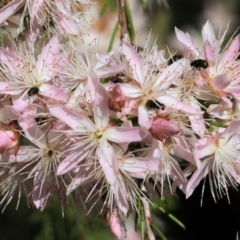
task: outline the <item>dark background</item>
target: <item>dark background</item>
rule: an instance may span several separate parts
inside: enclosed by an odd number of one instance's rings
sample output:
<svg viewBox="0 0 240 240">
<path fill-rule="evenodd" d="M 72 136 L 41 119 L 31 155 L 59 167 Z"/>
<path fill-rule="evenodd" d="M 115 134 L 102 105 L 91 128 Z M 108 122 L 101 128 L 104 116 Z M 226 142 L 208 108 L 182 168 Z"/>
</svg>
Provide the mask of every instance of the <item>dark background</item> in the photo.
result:
<svg viewBox="0 0 240 240">
<path fill-rule="evenodd" d="M 57 203 L 53 203 L 45 211 L 36 210 L 27 207 L 25 200 L 22 199 L 19 209 L 15 211 L 16 203 L 15 199 L 0 216 L 0 240 L 41 240 L 45 239 L 50 240 L 72 240 L 76 239 L 83 240 L 99 239 L 108 240 L 114 239 L 113 235 L 109 232 L 108 226 L 99 220 L 93 222 L 85 217 L 81 210 L 74 212 L 70 206 L 65 211 L 66 215 L 63 219 L 61 215 L 61 210 Z M 178 196 L 172 203 L 174 207 L 169 206 L 169 210 L 187 227 L 185 231 L 163 214 L 155 213 L 158 218 L 165 223 L 166 227 L 165 234 L 169 239 L 182 240 L 235 240 L 237 231 L 240 231 L 240 193 L 230 188 L 229 192 L 231 204 L 228 203 L 227 197 L 224 197 L 216 202 L 215 204 L 210 193 L 208 182 L 206 182 L 204 198 L 202 207 L 200 207 L 202 184 L 198 186 L 193 194 L 189 199 L 185 200 L 185 196 L 179 191 Z M 201 28 L 208 18 L 218 27 L 218 23 L 222 22 L 224 28 L 229 20 L 231 20 L 229 33 L 230 37 L 240 24 L 240 0 L 219 1 L 207 0 L 169 0 L 170 10 L 157 6 L 157 1 L 152 1 L 152 5 L 144 10 L 144 14 L 148 20 L 145 26 L 146 29 L 153 28 L 154 35 L 159 35 L 158 41 L 159 47 L 165 47 L 166 44 L 175 46 L 172 40 L 174 26 L 176 26 L 182 30 L 192 32 L 196 31 L 201 35 Z"/>
</svg>

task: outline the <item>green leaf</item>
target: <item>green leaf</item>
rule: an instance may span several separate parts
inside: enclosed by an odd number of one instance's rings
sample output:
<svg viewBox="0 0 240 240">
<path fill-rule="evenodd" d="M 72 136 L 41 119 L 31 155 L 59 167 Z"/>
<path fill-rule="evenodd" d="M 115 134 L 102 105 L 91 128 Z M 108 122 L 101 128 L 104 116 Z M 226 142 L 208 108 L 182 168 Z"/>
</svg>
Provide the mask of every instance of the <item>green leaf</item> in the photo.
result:
<svg viewBox="0 0 240 240">
<path fill-rule="evenodd" d="M 111 10 L 114 11 L 116 10 L 116 5 L 117 7 L 116 0 L 112 0 L 111 3 Z"/>
<path fill-rule="evenodd" d="M 186 228 L 184 224 L 174 216 L 172 214 L 168 214 L 168 217 L 172 220 L 182 228 L 185 230 L 186 230 Z"/>
<path fill-rule="evenodd" d="M 113 1 L 111 0 L 106 0 L 102 8 L 99 13 L 99 17 L 102 17 L 104 13 L 105 13 L 107 9 Z"/>
<path fill-rule="evenodd" d="M 145 225 L 144 210 L 142 205 L 141 203 L 140 216 L 140 227 L 141 239 L 144 240 L 145 238 Z"/>
<path fill-rule="evenodd" d="M 155 231 L 161 238 L 161 239 L 166 240 L 167 240 L 167 239 L 161 231 L 156 225 L 152 223 L 151 225 L 152 227 Z"/>
<path fill-rule="evenodd" d="M 130 38 L 132 44 L 134 43 L 135 37 L 135 31 L 132 18 L 130 9 L 128 3 L 126 2 L 124 6 L 124 10 L 126 15 L 127 25 Z"/>
<path fill-rule="evenodd" d="M 186 230 L 185 225 L 178 219 L 173 215 L 169 213 L 167 213 L 167 212 L 164 208 L 157 206 L 159 205 L 153 204 L 153 206 L 168 216 L 168 217 L 182 228 L 185 230 Z"/>
<path fill-rule="evenodd" d="M 210 101 L 206 101 L 204 104 L 204 105 L 207 109 L 211 104 L 219 104 L 220 102 L 220 100 L 209 100 Z"/>
<path fill-rule="evenodd" d="M 209 121 L 209 124 L 212 124 L 210 125 L 215 126 L 223 128 L 227 128 L 227 125 L 220 123 L 219 123 L 215 121 Z"/>
<path fill-rule="evenodd" d="M 110 41 L 108 48 L 108 52 L 110 52 L 112 50 L 116 35 L 118 31 L 119 23 L 120 22 L 117 22 L 114 28 Z"/>
<path fill-rule="evenodd" d="M 142 6 L 146 6 L 146 1 L 144 0 L 139 0 L 139 1 Z"/>
</svg>

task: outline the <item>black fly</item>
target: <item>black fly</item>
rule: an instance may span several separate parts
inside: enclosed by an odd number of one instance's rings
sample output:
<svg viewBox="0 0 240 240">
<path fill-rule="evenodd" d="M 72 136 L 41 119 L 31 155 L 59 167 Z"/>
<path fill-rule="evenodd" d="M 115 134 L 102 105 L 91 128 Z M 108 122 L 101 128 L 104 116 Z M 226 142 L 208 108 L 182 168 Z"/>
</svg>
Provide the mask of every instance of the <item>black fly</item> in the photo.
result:
<svg viewBox="0 0 240 240">
<path fill-rule="evenodd" d="M 123 83 L 123 81 L 120 77 L 116 76 L 117 77 L 112 78 L 110 81 L 115 84 L 119 83 Z"/>
<path fill-rule="evenodd" d="M 32 87 L 32 89 L 31 87 L 27 93 L 29 97 L 36 95 L 39 91 L 39 88 L 37 87 Z"/>
<path fill-rule="evenodd" d="M 169 59 L 168 64 L 169 65 L 173 64 L 174 62 L 184 57 L 181 55 L 175 55 L 173 56 Z"/>
<path fill-rule="evenodd" d="M 207 61 L 206 60 L 198 59 L 190 63 L 190 66 L 196 68 L 196 69 L 201 70 L 201 68 L 206 69 L 209 65 Z"/>
<path fill-rule="evenodd" d="M 160 109 L 160 107 L 163 111 L 165 109 L 165 105 L 161 103 L 160 102 L 155 100 L 156 101 L 150 100 L 148 100 L 145 105 L 146 109 L 149 110 Z"/>
</svg>

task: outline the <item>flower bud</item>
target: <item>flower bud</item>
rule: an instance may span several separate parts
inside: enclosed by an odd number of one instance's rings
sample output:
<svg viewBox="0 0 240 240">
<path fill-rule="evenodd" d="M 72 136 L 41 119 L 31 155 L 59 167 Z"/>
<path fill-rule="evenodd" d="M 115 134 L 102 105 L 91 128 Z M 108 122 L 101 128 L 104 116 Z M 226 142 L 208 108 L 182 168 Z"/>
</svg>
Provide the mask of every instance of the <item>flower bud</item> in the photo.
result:
<svg viewBox="0 0 240 240">
<path fill-rule="evenodd" d="M 6 124 L 0 123 L 0 154 L 8 152 L 9 153 L 15 154 L 18 148 L 19 142 L 19 134 L 14 124 Z"/>
<path fill-rule="evenodd" d="M 111 111 L 120 112 L 123 107 L 124 107 L 125 103 L 125 97 L 123 93 L 122 92 L 121 88 L 119 84 L 116 84 L 109 92 L 109 108 Z"/>
<path fill-rule="evenodd" d="M 111 214 L 110 212 L 108 216 L 108 221 L 111 229 L 115 236 L 119 239 L 121 238 L 121 222 L 120 217 L 118 213 L 116 207 Z"/>
<path fill-rule="evenodd" d="M 160 117 L 155 117 L 157 118 L 154 118 L 151 128 L 149 129 L 153 137 L 159 140 L 163 140 L 167 138 L 168 137 L 178 134 L 180 131 L 180 130 L 179 126 L 175 123 L 169 121 L 165 119 Z"/>
</svg>

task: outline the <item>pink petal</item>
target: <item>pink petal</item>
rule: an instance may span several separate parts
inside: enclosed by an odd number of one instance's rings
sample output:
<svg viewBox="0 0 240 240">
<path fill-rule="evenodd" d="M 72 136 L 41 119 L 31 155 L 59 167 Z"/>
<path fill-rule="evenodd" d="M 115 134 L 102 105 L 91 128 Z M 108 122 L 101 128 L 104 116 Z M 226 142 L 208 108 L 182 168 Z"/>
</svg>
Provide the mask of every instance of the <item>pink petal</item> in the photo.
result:
<svg viewBox="0 0 240 240">
<path fill-rule="evenodd" d="M 66 17 L 62 17 L 60 21 L 59 20 L 59 24 L 66 32 L 66 33 L 70 34 L 77 35 L 80 33 L 79 30 L 79 29 L 75 21 L 72 19 Z"/>
<path fill-rule="evenodd" d="M 16 0 L 12 0 L 12 1 L 0 9 L 0 24 L 4 22 L 17 11 L 25 4 L 26 0 L 20 0 L 22 1 Z"/>
<path fill-rule="evenodd" d="M 65 130 L 66 128 L 66 124 L 62 123 L 59 123 L 55 122 L 52 126 L 50 130 L 49 130 L 47 134 L 48 140 L 49 148 L 53 148 L 51 149 L 57 148 L 58 145 L 62 139 L 63 131 L 60 130 Z"/>
<path fill-rule="evenodd" d="M 91 69 L 89 70 L 89 74 L 88 76 L 86 88 L 84 89 L 84 93 L 86 97 L 86 100 L 90 102 L 92 102 L 95 97 L 96 93 L 97 89 L 96 91 L 98 85 L 100 84 L 100 80 L 99 77 L 93 69 Z M 83 91 L 79 89 L 79 91 L 80 91 L 82 92 Z"/>
<path fill-rule="evenodd" d="M 199 159 L 195 159 L 192 154 L 192 153 L 183 148 L 182 146 L 178 144 L 174 144 L 173 148 L 174 154 L 175 155 L 178 157 L 179 157 L 197 166 L 197 168 L 200 168 L 201 164 L 201 161 Z"/>
<path fill-rule="evenodd" d="M 12 74 L 16 73 L 18 69 L 23 67 L 22 61 L 12 52 L 2 47 L 0 47 L 0 58 L 1 62 L 3 62 L 8 67 Z"/>
<path fill-rule="evenodd" d="M 238 134 L 238 131 L 240 127 L 240 118 L 236 118 L 238 119 L 233 120 L 221 135 L 220 134 L 219 141 L 219 145 L 222 146 L 226 144 L 232 136 Z"/>
<path fill-rule="evenodd" d="M 143 127 L 147 129 L 151 128 L 153 121 L 153 116 L 148 116 L 151 114 L 146 110 L 145 106 L 141 105 L 139 105 L 138 110 L 138 122 L 141 127 Z"/>
<path fill-rule="evenodd" d="M 107 66 L 101 67 L 101 68 L 96 70 L 99 77 L 102 78 L 113 76 L 114 76 L 119 73 L 123 71 L 124 68 L 123 65 L 110 65 L 112 66 Z"/>
<path fill-rule="evenodd" d="M 229 47 L 226 49 L 221 58 L 218 65 L 218 69 L 220 69 L 224 67 L 229 63 L 232 64 L 230 63 L 234 62 L 237 57 L 239 53 L 240 45 L 240 35 L 237 35 L 233 40 Z"/>
<path fill-rule="evenodd" d="M 170 176 L 174 182 L 180 189 L 184 189 L 187 182 L 186 178 L 178 163 L 175 161 L 171 161 L 172 168 L 170 172 Z"/>
<path fill-rule="evenodd" d="M 49 105 L 48 107 L 51 114 L 65 123 L 73 129 L 79 133 L 86 133 L 87 130 L 86 129 L 90 130 L 88 131 L 94 130 L 94 127 L 91 121 L 87 118 L 72 111 L 66 107 L 62 105 Z"/>
<path fill-rule="evenodd" d="M 26 94 L 24 94 L 19 97 L 20 96 L 12 96 L 13 105 L 11 110 L 12 110 L 13 113 L 20 118 L 22 118 L 23 119 L 32 116 L 30 117 L 35 117 L 37 113 L 37 107 L 29 103 L 29 98 L 28 100 Z"/>
<path fill-rule="evenodd" d="M 126 194 L 123 189 L 119 185 L 117 181 L 112 187 L 111 185 L 111 188 L 114 193 L 116 201 L 118 207 L 125 215 L 126 217 L 129 209 L 129 206 L 126 198 Z"/>
<path fill-rule="evenodd" d="M 58 36 L 55 36 L 51 38 L 51 39 L 48 43 L 43 49 L 41 53 L 38 57 L 37 64 L 36 62 L 36 67 L 38 71 L 38 73 L 43 79 L 47 81 L 52 79 L 55 73 L 54 70 L 52 70 L 54 66 L 55 61 L 56 62 L 60 52 L 60 45 L 59 41 Z"/>
<path fill-rule="evenodd" d="M 161 171 L 163 167 L 162 163 L 160 162 L 158 158 L 149 158 L 137 157 L 133 157 L 131 158 L 125 158 L 122 164 L 122 169 L 127 172 L 130 176 L 137 178 L 145 179 L 145 178 L 147 175 L 152 173 L 155 174 Z"/>
<path fill-rule="evenodd" d="M 74 168 L 83 160 L 88 156 L 92 150 L 92 148 L 91 144 L 83 144 L 75 151 L 73 151 L 67 154 L 67 156 L 59 165 L 57 169 L 57 175 L 62 175 L 70 171 Z"/>
<path fill-rule="evenodd" d="M 211 66 L 212 65 L 214 64 L 214 59 L 215 61 L 214 56 L 214 51 L 212 46 L 207 39 L 204 43 L 204 54 L 205 58 L 208 62 Z"/>
<path fill-rule="evenodd" d="M 77 188 L 83 185 L 85 185 L 96 180 L 95 179 L 93 168 L 88 168 L 80 166 L 80 168 L 77 174 L 73 179 L 72 181 L 67 188 L 67 195 L 69 194 Z"/>
<path fill-rule="evenodd" d="M 164 70 L 159 77 L 154 83 L 154 89 L 155 87 L 157 88 L 161 87 L 161 89 L 165 89 L 169 87 L 174 79 L 178 78 L 183 72 L 184 71 L 187 64 L 187 60 L 184 58 L 182 58 L 170 65 L 166 68 Z"/>
<path fill-rule="evenodd" d="M 164 104 L 164 105 L 174 109 L 179 110 L 184 113 L 193 114 L 200 114 L 204 113 L 200 110 L 196 108 L 182 102 L 181 102 L 173 97 L 172 97 L 169 95 L 164 95 L 162 96 L 157 98 L 158 101 Z"/>
<path fill-rule="evenodd" d="M 16 120 L 18 118 L 18 114 L 15 114 L 12 110 L 12 106 L 8 105 L 4 105 L 6 106 L 2 106 L 4 107 L 0 109 L 0 121 L 4 123 L 8 123 L 13 120 Z"/>
<path fill-rule="evenodd" d="M 111 229 L 115 236 L 119 239 L 121 238 L 121 220 L 117 210 L 117 208 L 114 208 L 113 212 L 108 216 L 108 222 Z"/>
<path fill-rule="evenodd" d="M 198 51 L 197 51 L 195 46 L 191 38 L 188 34 L 186 34 L 182 31 L 175 27 L 175 32 L 177 39 L 187 47 L 187 50 L 192 50 L 190 51 L 196 52 L 194 53 L 198 56 L 199 55 Z"/>
<path fill-rule="evenodd" d="M 20 146 L 18 151 L 16 155 L 16 159 L 14 159 L 18 162 L 26 162 L 35 161 L 39 155 L 39 149 L 35 147 L 31 146 Z"/>
<path fill-rule="evenodd" d="M 108 128 L 105 132 L 107 139 L 114 142 L 119 143 L 123 143 L 140 141 L 144 139 L 148 134 L 148 132 L 142 128 L 140 127 L 119 127 L 115 126 L 115 127 Z"/>
<path fill-rule="evenodd" d="M 68 97 L 67 93 L 62 90 L 59 88 L 49 84 L 45 83 L 46 84 L 42 84 L 39 88 L 40 91 L 39 92 L 41 95 L 46 96 L 52 99 L 54 99 L 58 101 L 67 102 Z"/>
<path fill-rule="evenodd" d="M 122 52 L 124 56 L 129 63 L 131 70 L 133 73 L 134 78 L 135 76 L 135 80 L 142 84 L 143 84 L 144 81 L 142 72 L 143 70 L 143 68 L 142 61 L 134 47 L 129 43 L 125 41 L 123 41 L 122 48 Z"/>
<path fill-rule="evenodd" d="M 215 45 L 214 44 L 215 39 L 216 41 L 214 30 L 212 24 L 211 25 L 210 21 L 207 21 L 204 26 L 202 30 L 202 34 L 204 42 L 208 41 L 211 46 Z"/>
<path fill-rule="evenodd" d="M 229 78 L 224 74 L 220 75 L 218 75 L 213 78 L 212 83 L 212 84 L 215 89 L 219 89 L 220 90 L 225 89 L 230 83 L 231 85 L 232 80 Z"/>
<path fill-rule="evenodd" d="M 49 194 L 49 186 L 51 183 L 51 176 L 49 175 L 45 176 L 45 174 L 41 171 L 37 171 L 35 174 L 34 179 L 32 197 L 33 201 L 36 207 L 37 208 L 41 208 L 41 209 L 45 207 Z"/>
<path fill-rule="evenodd" d="M 42 3 L 43 5 L 44 0 L 39 0 L 35 1 L 32 1 L 29 8 L 29 14 L 32 20 L 33 19 L 34 19 L 35 16 L 41 12 L 41 8 L 40 10 Z M 37 17 L 38 18 L 41 16 Z"/>
<path fill-rule="evenodd" d="M 200 115 L 195 115 L 189 116 L 189 121 L 190 119 L 191 126 L 194 132 L 200 136 L 200 137 L 204 137 L 205 135 L 206 128 L 205 125 L 204 119 L 202 114 Z M 191 104 L 192 106 L 198 109 L 199 109 L 199 111 L 201 110 L 200 107 L 199 103 L 197 101 L 193 101 L 192 99 Z"/>
<path fill-rule="evenodd" d="M 194 152 L 194 157 L 198 159 L 214 154 L 214 153 L 216 149 L 215 140 L 213 138 L 209 137 L 203 137 L 205 138 L 198 139 L 195 144 L 195 148 L 193 154 Z"/>
<path fill-rule="evenodd" d="M 102 167 L 102 169 L 109 184 L 111 184 L 111 185 L 115 183 L 117 179 L 118 171 L 116 164 L 116 162 L 114 152 L 112 147 L 107 141 L 103 140 L 100 145 L 98 149 L 98 151 L 99 161 Z"/>
<path fill-rule="evenodd" d="M 108 105 L 109 99 L 106 91 L 104 87 L 100 84 L 99 84 L 96 89 L 96 95 L 94 101 L 94 116 L 95 124 L 98 128 L 102 128 L 106 127 L 109 122 L 109 109 Z"/>
<path fill-rule="evenodd" d="M 30 117 L 20 118 L 19 117 L 18 122 L 24 132 L 25 136 L 34 144 L 38 146 L 40 148 L 46 148 L 47 146 L 46 135 L 38 126 L 34 117 L 32 116 L 28 116 Z"/>
<path fill-rule="evenodd" d="M 210 172 L 213 166 L 213 159 L 209 160 L 206 160 L 202 162 L 200 169 L 197 169 L 191 177 L 187 184 L 186 189 L 186 198 L 187 198 L 191 196 L 194 190 L 205 176 Z"/>
<path fill-rule="evenodd" d="M 121 87 L 123 92 L 126 97 L 135 98 L 139 97 L 143 95 L 142 89 L 139 87 L 130 83 L 126 84 L 125 83 L 121 84 Z"/>
</svg>

